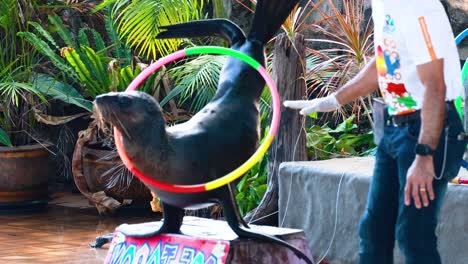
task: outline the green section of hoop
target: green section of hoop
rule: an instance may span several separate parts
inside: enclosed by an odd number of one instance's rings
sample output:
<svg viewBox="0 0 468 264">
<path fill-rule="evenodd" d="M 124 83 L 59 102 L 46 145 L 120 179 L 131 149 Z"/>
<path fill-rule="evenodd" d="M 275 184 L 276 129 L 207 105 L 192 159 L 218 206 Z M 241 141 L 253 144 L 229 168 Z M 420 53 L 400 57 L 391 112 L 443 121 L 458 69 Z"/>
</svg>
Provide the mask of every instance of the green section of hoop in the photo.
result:
<svg viewBox="0 0 468 264">
<path fill-rule="evenodd" d="M 251 66 L 255 69 L 257 69 L 262 66 L 255 60 L 249 56 L 242 53 L 238 51 L 226 48 L 221 47 L 201 46 L 199 47 L 195 47 L 186 49 L 185 52 L 187 56 L 191 55 L 208 54 L 215 54 L 232 56 L 245 62 Z"/>
</svg>

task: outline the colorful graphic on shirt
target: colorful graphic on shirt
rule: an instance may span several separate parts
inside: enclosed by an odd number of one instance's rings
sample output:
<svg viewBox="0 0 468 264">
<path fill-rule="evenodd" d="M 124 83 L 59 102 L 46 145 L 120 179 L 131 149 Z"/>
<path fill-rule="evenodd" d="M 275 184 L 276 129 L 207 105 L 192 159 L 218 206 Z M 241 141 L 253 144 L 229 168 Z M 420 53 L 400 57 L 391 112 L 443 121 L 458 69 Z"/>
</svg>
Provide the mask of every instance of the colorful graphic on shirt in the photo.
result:
<svg viewBox="0 0 468 264">
<path fill-rule="evenodd" d="M 379 76 L 384 77 L 385 77 L 387 73 L 387 69 L 385 59 L 383 50 L 381 46 L 378 46 L 377 50 L 376 63 Z"/>
<path fill-rule="evenodd" d="M 406 114 L 414 111 L 417 104 L 416 102 L 406 88 L 400 72 L 401 64 L 401 60 L 400 55 L 394 35 L 396 31 L 395 21 L 391 17 L 390 15 L 386 15 L 383 30 L 383 37 L 376 47 L 376 64 L 379 77 L 379 84 L 384 98 L 389 107 L 389 114 Z"/>
<path fill-rule="evenodd" d="M 417 104 L 414 99 L 410 96 L 406 96 L 408 97 L 400 97 L 397 99 L 398 103 L 400 103 L 404 105 L 408 108 L 410 109 L 411 108 L 415 107 Z"/>
<path fill-rule="evenodd" d="M 395 95 L 399 97 L 401 97 L 405 96 L 405 93 L 408 93 L 404 85 L 404 84 L 387 83 L 387 92 L 388 92 Z"/>
<path fill-rule="evenodd" d="M 393 18 L 392 19 L 390 15 L 386 15 L 385 20 L 384 32 L 391 33 L 393 33 L 395 30 L 395 26 Z"/>
<path fill-rule="evenodd" d="M 388 51 L 384 51 L 383 48 L 379 45 L 377 49 L 377 64 L 378 72 L 380 76 L 385 77 L 387 74 L 393 77 L 394 76 L 396 75 L 395 72 L 400 66 L 400 59 L 397 53 L 393 53 L 395 54 L 394 58 L 391 57 Z"/>
</svg>

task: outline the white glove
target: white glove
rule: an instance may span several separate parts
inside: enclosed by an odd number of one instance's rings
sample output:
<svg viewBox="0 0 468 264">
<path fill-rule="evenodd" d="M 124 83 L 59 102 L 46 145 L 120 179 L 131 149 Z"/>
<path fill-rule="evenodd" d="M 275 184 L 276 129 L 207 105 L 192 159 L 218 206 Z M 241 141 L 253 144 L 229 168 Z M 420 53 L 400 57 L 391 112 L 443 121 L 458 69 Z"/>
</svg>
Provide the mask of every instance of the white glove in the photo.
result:
<svg viewBox="0 0 468 264">
<path fill-rule="evenodd" d="M 283 105 L 286 107 L 296 109 L 301 109 L 300 114 L 303 115 L 307 115 L 314 112 L 330 112 L 339 109 L 341 105 L 336 98 L 335 93 L 334 93 L 326 97 L 318 98 L 311 100 L 284 101 Z"/>
</svg>

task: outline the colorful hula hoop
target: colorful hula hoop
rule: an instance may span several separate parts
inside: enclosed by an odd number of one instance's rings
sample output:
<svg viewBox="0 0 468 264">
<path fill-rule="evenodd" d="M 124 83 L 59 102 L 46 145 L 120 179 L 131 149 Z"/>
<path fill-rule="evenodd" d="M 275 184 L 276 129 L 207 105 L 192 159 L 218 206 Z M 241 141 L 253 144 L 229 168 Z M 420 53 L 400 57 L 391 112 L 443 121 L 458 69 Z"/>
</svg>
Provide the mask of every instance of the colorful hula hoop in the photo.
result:
<svg viewBox="0 0 468 264">
<path fill-rule="evenodd" d="M 456 98 L 455 101 L 455 106 L 459 114 L 461 119 L 463 120 L 464 113 L 463 112 L 463 102 L 464 98 L 460 97 Z M 462 79 L 462 84 L 464 85 L 468 76 L 468 57 L 464 64 L 461 71 Z M 468 38 L 468 28 L 467 28 L 455 37 L 455 41 L 456 45 L 459 45 L 467 36 Z"/>
<path fill-rule="evenodd" d="M 270 125 L 270 129 L 262 144 L 258 148 L 254 154 L 238 168 L 222 177 L 206 183 L 194 185 L 175 185 L 161 182 L 149 177 L 145 175 L 134 166 L 124 150 L 121 132 L 114 128 L 115 143 L 119 155 L 128 170 L 145 183 L 162 190 L 171 192 L 188 193 L 210 191 L 225 185 L 239 178 L 258 162 L 261 157 L 265 154 L 272 142 L 277 132 L 280 119 L 280 100 L 276 85 L 264 67 L 253 58 L 240 52 L 231 49 L 219 47 L 202 46 L 198 47 L 190 48 L 173 53 L 158 60 L 143 71 L 131 82 L 126 91 L 136 90 L 149 76 L 161 67 L 166 64 L 191 55 L 208 54 L 226 55 L 234 57 L 247 63 L 259 72 L 266 82 L 272 97 L 273 117 Z"/>
</svg>

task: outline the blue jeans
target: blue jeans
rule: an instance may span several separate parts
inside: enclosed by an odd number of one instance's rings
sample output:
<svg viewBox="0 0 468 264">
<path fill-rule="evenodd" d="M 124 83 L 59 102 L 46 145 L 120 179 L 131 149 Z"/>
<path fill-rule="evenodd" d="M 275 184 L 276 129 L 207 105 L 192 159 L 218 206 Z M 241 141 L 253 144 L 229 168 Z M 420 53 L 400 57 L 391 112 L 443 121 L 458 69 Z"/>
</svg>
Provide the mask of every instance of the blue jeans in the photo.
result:
<svg viewBox="0 0 468 264">
<path fill-rule="evenodd" d="M 428 207 L 416 209 L 413 203 L 409 206 L 404 206 L 404 193 L 407 171 L 415 158 L 414 149 L 417 142 L 421 124 L 420 119 L 408 124 L 396 127 L 386 122 L 383 139 L 378 147 L 375 162 L 374 173 L 371 182 L 366 209 L 361 219 L 359 227 L 360 247 L 360 264 L 380 264 L 393 263 L 393 253 L 395 238 L 406 258 L 406 264 L 423 264 L 442 263 L 437 248 L 437 239 L 435 231 L 442 202 L 447 189 L 447 182 L 458 174 L 466 142 L 457 140 L 458 134 L 464 130 L 461 121 L 453 106 L 448 105 L 447 110 L 447 117 L 445 121 L 445 127 L 440 139 L 434 158 L 434 167 L 437 178 L 441 173 L 445 153 L 445 164 L 442 179 L 433 181 L 435 200 L 431 201 Z M 447 153 L 443 150 L 447 141 Z"/>
</svg>

